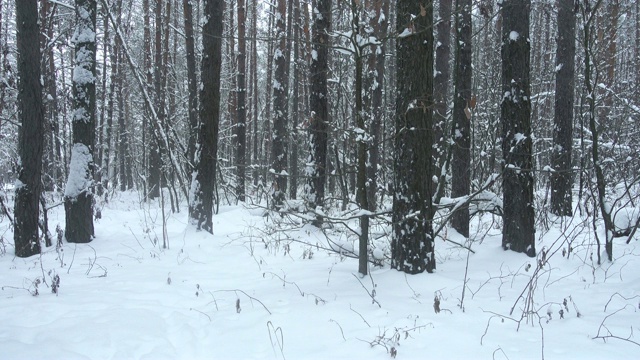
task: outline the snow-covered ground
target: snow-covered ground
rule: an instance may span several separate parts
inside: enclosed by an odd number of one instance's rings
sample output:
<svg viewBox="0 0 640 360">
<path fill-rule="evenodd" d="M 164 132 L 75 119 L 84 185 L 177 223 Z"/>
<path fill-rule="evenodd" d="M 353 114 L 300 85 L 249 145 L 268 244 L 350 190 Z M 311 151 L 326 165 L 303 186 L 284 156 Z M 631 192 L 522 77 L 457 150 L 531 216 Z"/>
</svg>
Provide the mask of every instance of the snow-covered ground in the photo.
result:
<svg viewBox="0 0 640 360">
<path fill-rule="evenodd" d="M 591 224 L 549 218 L 547 231 L 540 225 L 537 233 L 539 254 L 544 248 L 547 257 L 535 259 L 501 249 L 500 228 L 490 215 L 472 221 L 472 233 L 477 233 L 471 253 L 439 238 L 437 242 L 437 269 L 434 274 L 406 275 L 386 266 L 371 266 L 371 276 L 357 276 L 357 260 L 322 248 L 353 245 L 353 238 L 332 228 L 322 232 L 308 225 L 290 226 L 296 219 L 276 217 L 277 222 L 289 221 L 288 232 L 274 232 L 280 226 L 270 217 L 263 217 L 263 210 L 244 206 L 222 206 L 214 219 L 214 236 L 188 226 L 186 211 L 167 215 L 166 229 L 168 248 L 163 248 L 162 213 L 157 205 L 142 205 L 135 193 L 118 194 L 102 209 L 102 218 L 96 222 L 96 238 L 91 244 L 44 248 L 43 255 L 24 259 L 13 257 L 12 233 L 6 216 L 0 218 L 0 277 L 0 359 L 389 359 L 393 353 L 400 359 L 640 359 L 640 250 L 638 240 L 616 239 L 614 246 L 615 261 L 598 266 Z M 62 205 L 50 210 L 49 227 L 65 226 Z M 374 240 L 375 254 L 389 256 L 385 238 Z M 444 238 L 463 243 L 464 239 L 449 228 Z M 60 278 L 57 294 L 51 292 L 55 276 Z M 563 254 L 572 242 L 570 256 Z"/>
</svg>

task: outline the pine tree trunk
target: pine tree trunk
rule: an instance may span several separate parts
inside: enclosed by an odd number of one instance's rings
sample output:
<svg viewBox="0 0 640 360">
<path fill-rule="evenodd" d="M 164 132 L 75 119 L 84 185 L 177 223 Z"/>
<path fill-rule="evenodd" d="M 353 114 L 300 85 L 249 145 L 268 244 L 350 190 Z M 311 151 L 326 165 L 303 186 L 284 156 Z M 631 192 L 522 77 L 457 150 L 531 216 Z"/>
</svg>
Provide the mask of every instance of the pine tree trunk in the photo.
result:
<svg viewBox="0 0 640 360">
<path fill-rule="evenodd" d="M 246 101 L 246 0 L 237 0 L 238 41 L 237 74 L 237 114 L 236 137 L 237 143 L 236 154 L 237 180 L 236 190 L 239 201 L 245 201 L 245 184 L 246 162 L 246 126 L 247 122 Z"/>
<path fill-rule="evenodd" d="M 456 51 L 454 104 L 452 134 L 453 140 L 451 172 L 452 185 L 451 196 L 455 198 L 468 195 L 470 190 L 471 140 L 471 114 L 473 105 L 471 101 L 472 71 L 472 24 L 471 20 L 472 4 L 471 0 L 456 0 Z M 461 206 L 453 216 L 451 224 L 462 236 L 469 237 L 469 206 Z"/>
<path fill-rule="evenodd" d="M 163 128 L 165 121 L 165 94 L 163 86 L 163 71 L 164 73 L 162 32 L 163 24 L 163 4 L 164 0 L 156 0 L 155 11 L 155 40 L 154 47 L 155 51 L 154 62 L 154 68 L 155 107 L 158 121 L 160 122 L 157 126 L 153 126 L 152 139 L 150 142 L 149 177 L 149 198 L 154 199 L 160 196 L 162 181 L 162 168 L 163 164 L 162 157 L 162 147 L 159 139 L 161 135 L 156 131 L 158 127 Z"/>
<path fill-rule="evenodd" d="M 371 91 L 371 114 L 372 118 L 370 128 L 371 143 L 369 149 L 369 159 L 367 173 L 367 177 L 369 182 L 368 193 L 368 200 L 369 210 L 375 211 L 377 202 L 376 195 L 378 184 L 378 168 L 380 160 L 381 126 L 384 112 L 383 103 L 383 90 L 385 83 L 385 63 L 386 41 L 381 40 L 387 37 L 389 9 L 389 2 L 373 1 L 373 12 L 374 16 L 371 17 L 370 23 L 375 35 L 381 42 L 372 48 L 371 62 L 373 83 Z"/>
<path fill-rule="evenodd" d="M 502 136 L 502 146 L 504 163 L 503 186 L 503 219 L 504 223 L 502 245 L 505 250 L 510 249 L 517 252 L 523 252 L 532 257 L 536 255 L 534 217 L 532 143 L 531 133 L 530 73 L 529 13 L 530 9 L 530 0 L 505 0 L 503 4 L 502 45 L 502 91 L 504 95 L 501 106 Z"/>
<path fill-rule="evenodd" d="M 96 0 L 76 0 L 76 31 L 74 35 L 75 51 L 75 64 L 73 82 L 73 103 L 74 107 L 72 123 L 73 137 L 73 146 L 71 156 L 69 176 L 65 190 L 65 205 L 66 223 L 65 236 L 68 242 L 85 243 L 92 241 L 94 235 L 93 214 L 93 173 L 94 165 L 93 156 L 95 140 L 95 122 L 96 100 L 95 84 L 96 66 L 96 42 L 95 38 L 96 24 Z"/>
<path fill-rule="evenodd" d="M 198 121 L 198 105 L 196 67 L 195 46 L 193 24 L 193 8 L 191 0 L 183 0 L 183 4 L 186 50 L 187 73 L 188 85 L 188 106 L 189 128 L 189 134 L 187 150 L 187 159 L 190 165 L 189 169 L 189 173 L 193 173 L 195 162 L 195 155 L 197 139 Z"/>
<path fill-rule="evenodd" d="M 104 189 L 104 182 L 108 175 L 106 171 L 104 158 L 105 150 L 108 146 L 105 142 L 105 135 L 107 108 L 108 108 L 107 101 L 108 96 L 107 91 L 107 62 L 109 51 L 109 38 L 110 34 L 108 17 L 104 16 L 104 21 L 103 50 L 101 96 L 101 111 L 97 130 L 98 136 L 96 148 L 97 152 L 97 160 L 99 164 L 96 168 L 95 182 L 96 184 L 96 195 L 100 197 L 103 195 Z"/>
<path fill-rule="evenodd" d="M 273 85 L 274 113 L 271 158 L 271 168 L 274 172 L 275 189 L 274 198 L 277 206 L 279 205 L 287 191 L 288 149 L 288 131 L 287 127 L 288 113 L 288 80 L 286 72 L 286 58 L 288 55 L 288 50 L 286 46 L 286 28 L 285 24 L 286 14 L 286 5 L 285 0 L 277 0 L 277 7 L 276 28 L 276 47 L 274 55 L 274 78 Z"/>
<path fill-rule="evenodd" d="M 391 245 L 391 268 L 411 274 L 432 271 L 436 268 L 432 222 L 432 203 L 431 198 L 432 188 L 433 100 L 433 27 L 432 1 L 398 0 L 396 28 L 399 35 L 396 41 L 397 59 L 397 82 L 395 152 L 394 156 L 395 180 L 393 195 L 393 231 Z"/>
<path fill-rule="evenodd" d="M 252 164 L 254 169 L 253 174 L 254 184 L 258 185 L 259 174 L 258 169 L 258 160 L 261 154 L 261 149 L 258 144 L 259 113 L 258 108 L 259 101 L 258 78 L 257 33 L 258 35 L 257 24 L 258 4 L 257 0 L 253 0 L 252 27 L 252 52 L 251 56 L 252 70 L 251 68 L 252 78 L 252 91 L 253 101 L 252 105 L 253 109 L 253 159 Z"/>
<path fill-rule="evenodd" d="M 144 147 L 142 154 L 143 159 L 142 164 L 142 170 L 146 176 L 143 182 L 145 197 L 148 192 L 148 186 L 151 186 L 152 172 L 154 177 L 156 174 L 151 171 L 151 160 L 154 156 L 154 144 L 155 140 L 153 136 L 153 126 L 150 122 L 152 117 L 152 111 L 145 101 L 142 131 L 142 143 Z M 150 18 L 151 14 L 149 0 L 143 0 L 143 39 L 144 53 L 143 58 L 144 67 L 146 70 L 145 85 L 149 92 L 152 87 L 153 80 L 151 43 L 151 23 Z"/>
<path fill-rule="evenodd" d="M 28 257 L 40 253 L 41 248 L 38 231 L 39 209 L 39 202 L 41 191 L 41 173 L 42 169 L 44 117 L 42 98 L 42 87 L 40 81 L 40 57 L 37 1 L 17 1 L 15 5 L 16 9 L 16 35 L 18 59 L 18 117 L 21 123 L 18 132 L 18 152 L 19 158 L 17 174 L 14 215 L 14 234 L 15 254 L 19 257 Z"/>
<path fill-rule="evenodd" d="M 452 0 L 439 0 L 439 4 L 438 21 L 436 25 L 437 33 L 437 38 L 435 60 L 434 97 L 435 104 L 434 121 L 434 139 L 433 158 L 434 172 L 439 180 L 444 180 L 447 178 L 439 176 L 445 163 L 447 148 L 447 137 L 444 130 L 447 128 L 449 91 L 451 47 L 452 13 Z M 440 188 L 444 190 L 445 184 L 440 184 Z M 459 8 L 456 0 L 456 15 Z M 436 187 L 432 188 L 435 192 Z"/>
<path fill-rule="evenodd" d="M 560 0 L 558 4 L 558 33 L 556 63 L 556 82 L 554 128 L 553 133 L 553 145 L 551 184 L 551 212 L 560 216 L 572 216 L 572 174 L 573 118 L 574 88 L 575 58 L 575 32 L 576 16 L 574 12 L 574 0 Z"/>
<path fill-rule="evenodd" d="M 310 110 L 311 114 L 309 128 L 310 155 L 307 164 L 306 174 L 308 178 L 307 185 L 307 195 L 308 206 L 312 209 L 324 206 L 325 189 L 327 170 L 327 147 L 329 123 L 329 111 L 327 98 L 328 92 L 327 80 L 328 74 L 328 52 L 330 41 L 328 34 L 331 24 L 331 0 L 317 0 L 315 9 L 317 12 L 313 17 L 312 34 L 313 38 L 312 43 L 310 71 Z"/>
<path fill-rule="evenodd" d="M 291 126 L 291 134 L 290 179 L 290 188 L 289 195 L 291 199 L 297 199 L 299 169 L 298 162 L 298 133 L 297 129 L 299 121 L 300 101 L 300 90 L 301 84 L 300 67 L 299 65 L 301 61 L 300 56 L 300 0 L 295 0 L 291 3 L 293 8 L 289 10 L 290 17 L 296 19 L 292 24 L 293 41 L 292 42 L 294 50 L 293 59 L 293 80 Z"/>
<path fill-rule="evenodd" d="M 216 169 L 218 138 L 220 114 L 220 87 L 221 65 L 223 18 L 223 0 L 205 0 L 204 16 L 206 20 L 203 26 L 203 57 L 201 67 L 202 84 L 200 94 L 200 126 L 199 139 L 200 157 L 197 165 L 195 177 L 191 187 L 190 217 L 192 222 L 196 224 L 197 228 L 213 233 L 213 226 L 212 221 L 213 213 L 214 187 L 216 179 Z"/>
</svg>

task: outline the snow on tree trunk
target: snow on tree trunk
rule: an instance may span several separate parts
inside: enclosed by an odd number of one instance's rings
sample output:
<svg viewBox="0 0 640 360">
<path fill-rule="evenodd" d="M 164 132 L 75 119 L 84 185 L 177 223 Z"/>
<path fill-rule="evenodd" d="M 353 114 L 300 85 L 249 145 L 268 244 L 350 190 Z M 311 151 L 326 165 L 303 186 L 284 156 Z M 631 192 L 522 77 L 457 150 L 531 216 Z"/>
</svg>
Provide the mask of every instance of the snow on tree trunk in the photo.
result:
<svg viewBox="0 0 640 360">
<path fill-rule="evenodd" d="M 237 142 L 236 155 L 237 177 L 237 184 L 236 189 L 239 202 L 245 200 L 245 188 L 246 158 L 246 126 L 247 120 L 246 97 L 246 4 L 246 0 L 238 0 L 237 5 L 238 36 L 237 79 L 237 87 L 236 91 L 237 97 L 237 115 L 236 138 Z"/>
<path fill-rule="evenodd" d="M 455 91 L 452 132 L 453 142 L 451 170 L 452 184 L 451 196 L 454 198 L 468 195 L 470 190 L 471 142 L 471 111 L 473 106 L 471 98 L 472 74 L 472 25 L 471 20 L 472 4 L 471 0 L 457 0 L 456 23 Z M 453 215 L 451 224 L 462 236 L 469 237 L 469 206 L 463 206 Z"/>
<path fill-rule="evenodd" d="M 196 67 L 195 46 L 193 24 L 193 8 L 191 0 L 183 0 L 186 55 L 188 84 L 188 96 L 189 136 L 187 150 L 187 159 L 191 165 L 188 169 L 193 170 L 195 162 L 195 152 L 197 139 L 198 121 L 198 107 L 197 86 Z"/>
<path fill-rule="evenodd" d="M 220 88 L 223 16 L 223 0 L 205 0 L 203 34 L 203 57 L 201 66 L 200 115 L 199 142 L 197 153 L 198 162 L 191 187 L 190 216 L 191 220 L 198 228 L 213 233 L 212 217 L 213 213 L 214 188 L 216 176 L 216 167 L 220 111 Z"/>
<path fill-rule="evenodd" d="M 327 98 L 328 90 L 327 84 L 328 68 L 328 58 L 329 38 L 328 33 L 331 23 L 331 0 L 318 0 L 313 13 L 313 20 L 312 31 L 313 35 L 310 68 L 310 101 L 309 140 L 310 152 L 306 168 L 307 183 L 305 192 L 309 208 L 313 209 L 324 204 L 326 178 L 328 129 L 329 111 Z"/>
<path fill-rule="evenodd" d="M 503 185 L 504 199 L 503 219 L 504 223 L 502 245 L 505 250 L 510 249 L 517 252 L 523 252 L 532 257 L 536 255 L 535 246 L 535 230 L 534 223 L 532 142 L 530 114 L 531 110 L 530 95 L 530 57 L 529 24 L 530 0 L 505 0 L 503 4 L 502 47 L 502 89 L 503 97 L 501 105 L 502 137 L 502 145 L 504 165 Z"/>
<path fill-rule="evenodd" d="M 73 77 L 73 117 L 72 121 L 73 141 L 69 173 L 65 191 L 65 205 L 66 223 L 65 236 L 68 242 L 84 243 L 92 241 L 94 235 L 93 216 L 93 156 L 95 132 L 95 121 L 96 99 L 95 85 L 96 63 L 96 0 L 76 0 L 76 29 L 72 39 L 75 46 L 75 53 Z"/>
<path fill-rule="evenodd" d="M 275 178 L 275 198 L 276 203 L 281 201 L 281 199 L 287 191 L 287 187 L 288 139 L 287 127 L 288 111 L 288 79 L 286 71 L 286 58 L 289 52 L 286 46 L 286 27 L 285 23 L 286 13 L 286 5 L 285 0 L 277 0 L 276 25 L 276 47 L 273 59 L 275 68 L 273 85 L 274 113 L 271 158 L 271 169 Z"/>
<path fill-rule="evenodd" d="M 18 155 L 14 218 L 14 234 L 15 254 L 19 257 L 28 257 L 40 253 L 41 246 L 39 240 L 38 228 L 43 148 L 44 118 L 40 78 L 40 57 L 37 1 L 16 1 L 16 16 L 18 64 L 18 117 L 21 122 L 18 135 Z"/>
<path fill-rule="evenodd" d="M 431 191 L 432 185 L 433 103 L 433 54 L 434 40 L 432 30 L 432 1 L 397 0 L 397 31 L 399 35 L 396 42 L 397 56 L 397 73 L 395 151 L 394 157 L 395 181 L 393 192 L 393 230 L 391 246 L 391 267 L 412 274 L 424 272 L 432 272 L 435 268 Z"/>
</svg>

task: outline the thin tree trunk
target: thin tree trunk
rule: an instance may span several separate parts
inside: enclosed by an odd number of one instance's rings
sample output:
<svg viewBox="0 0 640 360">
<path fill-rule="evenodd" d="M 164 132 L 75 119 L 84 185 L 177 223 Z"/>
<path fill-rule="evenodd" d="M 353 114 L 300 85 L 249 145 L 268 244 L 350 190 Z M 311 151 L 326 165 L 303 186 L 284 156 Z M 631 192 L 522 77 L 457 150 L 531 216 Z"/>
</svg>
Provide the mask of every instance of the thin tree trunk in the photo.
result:
<svg viewBox="0 0 640 360">
<path fill-rule="evenodd" d="M 291 120 L 291 143 L 290 172 L 291 176 L 290 181 L 290 199 L 297 199 L 298 181 L 298 142 L 297 129 L 299 121 L 301 76 L 300 75 L 300 25 L 300 0 L 294 0 L 292 3 L 293 9 L 288 10 L 291 17 L 296 20 L 291 22 L 293 29 L 289 30 L 293 33 L 293 45 L 294 49 L 293 60 L 293 89 L 292 96 L 293 98 Z"/>
<path fill-rule="evenodd" d="M 237 147 L 236 152 L 237 182 L 236 190 L 239 201 L 245 201 L 245 184 L 246 162 L 246 125 L 247 121 L 246 102 L 246 0 L 237 0 L 238 41 L 237 74 L 237 116 L 236 135 Z"/>
<path fill-rule="evenodd" d="M 109 51 L 109 24 L 108 17 L 104 16 L 103 52 L 102 71 L 102 77 L 101 112 L 98 127 L 98 140 L 97 149 L 98 153 L 97 160 L 99 163 L 96 173 L 96 196 L 103 196 L 105 178 L 108 178 L 108 170 L 105 166 L 105 160 L 104 158 L 105 150 L 108 146 L 104 141 L 107 115 L 107 101 L 108 97 L 107 92 L 107 62 Z"/>
<path fill-rule="evenodd" d="M 258 113 L 259 106 L 258 77 L 257 34 L 257 24 L 258 4 L 257 0 L 253 0 L 252 27 L 252 52 L 251 56 L 252 70 L 251 68 L 252 79 L 253 113 L 253 131 L 254 129 L 253 138 L 253 159 L 252 164 L 254 168 L 253 176 L 255 185 L 258 185 L 258 161 L 260 154 L 260 150 L 258 145 L 259 111 Z M 267 95 L 270 93 L 268 90 Z"/>
<path fill-rule="evenodd" d="M 286 59 L 288 55 L 285 20 L 286 18 L 286 4 L 285 0 L 277 0 L 277 7 L 276 28 L 276 47 L 274 55 L 274 65 L 275 69 L 273 85 L 274 111 L 274 119 L 271 154 L 271 161 L 275 184 L 275 194 L 276 204 L 279 204 L 283 199 L 287 191 L 288 138 L 288 130 L 287 126 L 288 114 L 287 93 L 288 95 L 288 80 L 286 72 Z"/>
<path fill-rule="evenodd" d="M 155 50 L 154 63 L 155 106 L 158 124 L 154 128 L 160 127 L 164 130 L 165 116 L 165 94 L 163 86 L 163 71 L 164 73 L 163 54 L 162 32 L 163 24 L 163 4 L 164 0 L 156 0 L 155 11 L 155 41 L 154 46 Z M 150 144 L 150 149 L 149 198 L 154 199 L 160 196 L 162 177 L 162 147 L 159 140 L 160 135 L 156 132 L 152 132 L 152 140 Z"/>
<path fill-rule="evenodd" d="M 197 139 L 198 123 L 198 109 L 197 84 L 196 67 L 195 46 L 193 24 L 193 6 L 191 0 L 183 0 L 184 22 L 186 42 L 186 56 L 187 68 L 188 90 L 188 106 L 189 128 L 189 134 L 187 152 L 187 160 L 190 164 L 189 173 L 193 173 L 195 162 L 195 155 Z"/>
</svg>

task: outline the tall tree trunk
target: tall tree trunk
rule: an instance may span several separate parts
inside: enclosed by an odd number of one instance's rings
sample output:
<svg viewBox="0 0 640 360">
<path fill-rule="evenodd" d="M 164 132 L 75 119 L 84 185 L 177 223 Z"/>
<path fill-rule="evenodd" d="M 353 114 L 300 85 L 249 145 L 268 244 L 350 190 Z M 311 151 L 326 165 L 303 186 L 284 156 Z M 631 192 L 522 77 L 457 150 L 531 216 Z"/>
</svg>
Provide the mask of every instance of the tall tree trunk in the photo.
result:
<svg viewBox="0 0 640 360">
<path fill-rule="evenodd" d="M 530 0 L 505 0 L 503 4 L 502 49 L 502 91 L 504 95 L 501 106 L 501 120 L 503 125 L 502 138 L 502 145 L 504 164 L 503 187 L 503 218 L 504 224 L 502 242 L 503 248 L 525 253 L 531 257 L 536 256 L 534 217 L 532 142 L 531 138 L 530 70 L 529 15 L 530 11 Z"/>
<path fill-rule="evenodd" d="M 252 105 L 253 109 L 252 114 L 253 112 L 253 159 L 252 164 L 254 168 L 253 176 L 255 185 L 258 185 L 258 161 L 260 154 L 260 149 L 258 145 L 259 112 L 258 110 L 259 98 L 260 100 L 258 89 L 258 75 L 257 36 L 258 32 L 257 24 L 258 4 L 257 0 L 253 0 L 252 25 L 252 50 L 251 59 L 252 67 L 251 71 L 252 75 L 252 92 L 253 100 Z M 267 95 L 270 93 L 268 90 Z"/>
<path fill-rule="evenodd" d="M 470 171 L 471 159 L 470 155 L 471 141 L 471 111 L 473 106 L 471 98 L 472 74 L 472 24 L 471 20 L 472 4 L 471 0 L 456 0 L 456 42 L 455 87 L 452 134 L 453 140 L 451 173 L 452 183 L 451 197 L 455 198 L 468 195 L 470 188 Z M 469 206 L 461 206 L 452 217 L 452 227 L 465 237 L 469 237 Z"/>
<path fill-rule="evenodd" d="M 328 91 L 327 81 L 328 75 L 328 51 L 330 44 L 329 32 L 331 24 L 331 0 L 317 0 L 314 12 L 312 30 L 312 45 L 310 69 L 310 113 L 309 136 L 310 152 L 306 167 L 307 183 L 307 195 L 308 206 L 312 209 L 324 206 L 325 189 L 327 170 L 327 148 L 329 124 Z"/>
<path fill-rule="evenodd" d="M 39 202 L 41 191 L 41 175 L 42 167 L 44 118 L 42 98 L 42 87 L 40 81 L 40 57 L 37 1 L 33 0 L 26 1 L 16 1 L 16 36 L 18 59 L 18 117 L 21 123 L 18 132 L 18 153 L 19 157 L 16 186 L 14 216 L 14 233 L 15 255 L 19 257 L 28 257 L 40 253 L 41 247 L 39 240 L 38 224 L 40 211 Z"/>
<path fill-rule="evenodd" d="M 271 89 L 267 89 L 265 96 L 265 110 L 264 123 L 263 152 L 262 164 L 263 168 L 263 177 L 266 182 L 267 180 L 267 173 L 270 168 L 269 164 L 270 160 L 272 144 L 272 115 L 271 111 L 272 105 L 272 98 L 273 92 Z M 272 87 L 273 85 L 273 80 L 274 54 L 275 50 L 274 41 L 269 41 L 267 52 L 267 74 L 266 85 Z M 269 38 L 271 38 L 273 33 L 272 30 L 275 20 L 273 6 L 269 6 L 267 13 L 268 15 L 268 25 L 267 29 Z"/>
<path fill-rule="evenodd" d="M 6 69 L 4 68 L 5 60 L 4 50 L 7 36 L 4 32 L 3 25 L 3 6 L 4 2 L 0 1 L 0 66 L 2 66 L 2 71 L 6 74 Z M 5 102 L 6 91 L 7 85 L 5 81 L 0 81 L 0 131 L 2 128 L 2 116 L 6 105 Z M 6 75 L 3 76 L 3 80 L 7 80 L 4 78 Z"/>
<path fill-rule="evenodd" d="M 110 54 L 111 62 L 111 67 L 110 82 L 108 100 L 107 121 L 105 134 L 104 159 L 104 165 L 105 177 L 103 182 L 105 190 L 109 188 L 112 174 L 111 167 L 112 140 L 113 134 L 113 120 L 115 108 L 115 101 L 117 90 L 116 85 L 118 84 L 119 68 L 119 62 L 121 62 L 121 43 L 118 37 L 114 35 L 113 43 Z M 116 12 L 117 23 L 119 26 L 121 19 L 121 7 L 116 5 L 114 9 Z"/>
<path fill-rule="evenodd" d="M 373 2 L 373 15 L 370 19 L 370 24 L 376 37 L 381 42 L 372 48 L 372 55 L 370 55 L 370 70 L 372 74 L 371 103 L 371 122 L 370 129 L 371 143 L 369 149 L 369 157 L 367 173 L 367 178 L 369 183 L 368 192 L 368 200 L 369 210 L 374 211 L 376 208 L 376 193 L 378 186 L 378 168 L 380 161 L 381 125 L 384 112 L 383 103 L 383 90 L 385 82 L 385 64 L 386 40 L 388 27 L 389 5 L 388 1 L 380 1 L 374 0 Z"/>
<path fill-rule="evenodd" d="M 599 125 L 602 129 L 605 124 L 612 124 L 609 118 L 613 105 L 613 101 L 614 97 L 612 93 L 615 79 L 616 57 L 617 48 L 619 7 L 620 7 L 619 0 L 609 0 L 604 3 L 602 14 L 601 23 L 599 29 L 599 39 L 602 47 L 600 51 L 602 55 L 604 63 L 602 74 L 602 81 L 604 88 L 599 86 L 599 91 L 603 101 L 603 105 L 599 107 Z"/>
<path fill-rule="evenodd" d="M 187 160 L 190 164 L 189 173 L 193 173 L 195 162 L 195 155 L 197 139 L 198 121 L 198 109 L 197 86 L 196 67 L 195 46 L 193 24 L 193 8 L 191 0 L 183 0 L 184 24 L 185 30 L 187 71 L 188 87 L 188 106 L 189 128 L 189 134 L 187 150 Z"/>
<path fill-rule="evenodd" d="M 74 107 L 72 123 L 73 131 L 73 146 L 71 156 L 69 176 L 65 190 L 65 204 L 66 224 L 65 235 L 68 242 L 83 243 L 91 242 L 94 235 L 93 212 L 93 170 L 94 166 L 93 157 L 95 138 L 95 122 L 96 100 L 95 86 L 96 74 L 96 0 L 76 0 L 76 29 L 73 40 L 75 47 L 75 64 L 73 80 L 73 103 Z"/>
<path fill-rule="evenodd" d="M 223 0 L 205 0 L 204 16 L 206 20 L 203 26 L 203 56 L 201 68 L 202 85 L 200 95 L 200 128 L 199 139 L 200 157 L 191 190 L 193 198 L 190 204 L 190 216 L 192 223 L 196 224 L 198 228 L 213 233 L 212 219 L 213 215 L 214 186 L 216 179 L 216 166 L 220 111 L 220 83 L 223 21 Z"/>
<path fill-rule="evenodd" d="M 163 2 L 166 0 L 156 0 L 155 11 L 155 41 L 154 46 L 155 50 L 154 65 L 155 108 L 159 123 L 158 126 L 153 126 L 153 129 L 164 128 L 165 118 L 165 92 L 163 86 L 163 80 L 164 64 L 162 35 L 163 31 Z M 162 184 L 162 168 L 163 164 L 162 157 L 162 148 L 159 139 L 160 135 L 155 130 L 152 134 L 152 139 L 150 143 L 149 196 L 152 199 L 159 197 Z"/>
<path fill-rule="evenodd" d="M 238 41 L 237 74 L 237 115 L 236 136 L 237 142 L 236 157 L 237 177 L 238 177 L 236 190 L 239 201 L 245 201 L 245 184 L 246 162 L 246 125 L 247 121 L 246 110 L 246 0 L 237 0 Z"/>
<path fill-rule="evenodd" d="M 584 61 L 584 82 L 587 94 L 589 130 L 591 134 L 592 145 L 591 146 L 591 155 L 596 178 L 596 186 L 598 194 L 598 204 L 605 227 L 605 250 L 609 261 L 613 260 L 612 253 L 614 225 L 611 215 L 611 207 L 607 204 L 606 193 L 606 183 L 602 166 L 600 161 L 599 132 L 596 116 L 597 106 L 596 108 L 597 92 L 592 81 L 593 55 L 593 51 L 592 47 L 594 42 L 593 34 L 594 28 L 594 20 L 603 1 L 597 1 L 591 11 L 587 11 L 583 6 L 583 16 L 585 23 L 582 29 L 584 31 L 583 42 L 585 52 Z M 598 239 L 597 262 L 601 264 L 600 251 L 600 242 Z"/>
<path fill-rule="evenodd" d="M 142 153 L 142 170 L 145 176 L 143 183 L 145 197 L 148 193 L 148 186 L 151 186 L 152 171 L 151 158 L 155 156 L 154 151 L 153 126 L 150 122 L 152 115 L 152 110 L 145 102 L 142 129 L 142 143 L 144 147 Z M 144 86 L 149 92 L 153 85 L 152 57 L 151 42 L 151 30 L 150 19 L 151 13 L 149 0 L 143 0 L 143 35 L 144 57 L 143 62 L 146 75 Z M 157 176 L 154 172 L 153 176 Z"/>
<path fill-rule="evenodd" d="M 127 158 L 129 158 L 130 154 L 127 148 L 128 142 L 128 131 L 125 110 L 125 92 L 126 92 L 124 76 L 124 72 L 125 64 L 121 60 L 118 64 L 118 72 L 119 76 L 117 78 L 118 83 L 117 86 L 119 90 L 117 93 L 116 97 L 118 105 L 118 125 L 117 148 L 117 153 L 118 153 L 116 166 L 118 169 L 119 189 L 123 192 L 127 190 L 127 184 L 126 175 L 127 171 L 126 167 L 127 163 Z"/>
<path fill-rule="evenodd" d="M 436 268 L 432 222 L 432 188 L 433 100 L 433 27 L 432 1 L 398 0 L 396 27 L 398 37 L 396 41 L 397 61 L 396 123 L 394 165 L 396 175 L 393 196 L 393 231 L 391 245 L 391 268 L 411 274 L 432 271 Z"/>
<path fill-rule="evenodd" d="M 571 162 L 573 141 L 573 114 L 575 59 L 575 31 L 576 17 L 574 11 L 574 0 L 559 0 L 558 5 L 558 35 L 557 40 L 555 109 L 553 138 L 553 148 L 551 182 L 551 212 L 560 216 L 572 216 L 572 183 Z"/>
<path fill-rule="evenodd" d="M 286 18 L 286 0 L 278 0 L 277 5 L 276 28 L 276 48 L 274 54 L 274 76 L 273 87 L 274 109 L 274 118 L 271 155 L 271 168 L 274 173 L 276 203 L 280 203 L 287 191 L 288 138 L 288 130 L 287 126 L 288 114 L 288 80 L 286 72 L 286 59 L 288 55 L 285 20 Z"/>
<path fill-rule="evenodd" d="M 55 140 L 58 135 L 55 131 L 57 123 L 56 76 L 54 62 L 53 56 L 54 52 L 53 41 L 54 14 L 57 6 L 46 0 L 41 2 L 40 12 L 41 40 L 40 44 L 42 56 L 41 71 L 43 82 L 45 113 L 45 141 L 43 157 L 43 191 L 53 191 L 56 186 L 56 180 L 58 180 L 57 172 L 59 164 L 57 163 L 55 153 Z"/>
<path fill-rule="evenodd" d="M 296 20 L 291 21 L 292 29 L 289 31 L 293 33 L 293 39 L 292 43 L 294 48 L 293 61 L 293 90 L 292 94 L 293 100 L 292 104 L 291 125 L 291 143 L 290 172 L 291 176 L 290 181 L 290 199 L 296 199 L 297 197 L 299 168 L 298 163 L 298 129 L 300 105 L 300 96 L 301 78 L 300 74 L 301 70 L 299 65 L 302 60 L 300 58 L 300 30 L 301 26 L 300 21 L 300 0 L 291 1 L 292 9 L 289 9 L 289 16 Z"/>
<path fill-rule="evenodd" d="M 96 148 L 97 152 L 97 160 L 99 164 L 96 168 L 95 180 L 96 186 L 96 196 L 103 196 L 105 178 L 108 178 L 108 172 L 106 171 L 104 155 L 108 144 L 105 144 L 105 132 L 108 106 L 107 101 L 108 97 L 107 90 L 107 62 L 109 51 L 109 33 L 110 35 L 108 17 L 104 15 L 103 56 L 102 66 L 101 103 L 101 110 L 98 127 L 98 136 Z"/>
<path fill-rule="evenodd" d="M 437 35 L 435 62 L 434 95 L 435 108 L 434 117 L 434 139 L 433 158 L 434 172 L 440 181 L 444 181 L 447 176 L 440 176 L 441 172 L 448 169 L 442 170 L 442 166 L 448 166 L 445 163 L 448 137 L 445 133 L 445 129 L 447 128 L 449 91 L 451 47 L 452 13 L 452 0 L 440 0 L 439 4 L 438 21 L 436 25 Z M 445 184 L 439 184 L 443 195 L 444 193 Z M 456 0 L 456 19 L 457 19 L 459 8 Z M 456 34 L 461 30 L 456 29 Z M 434 191 L 438 188 L 434 186 Z"/>
</svg>

